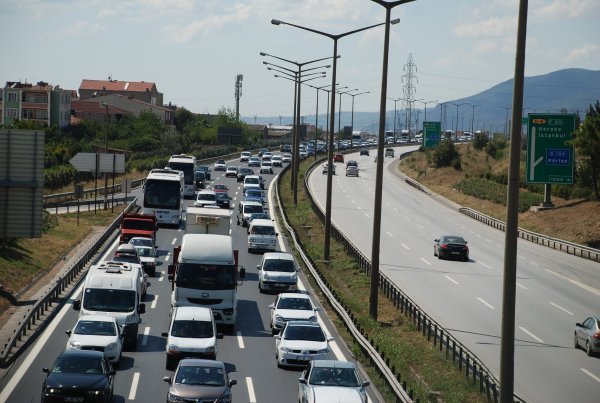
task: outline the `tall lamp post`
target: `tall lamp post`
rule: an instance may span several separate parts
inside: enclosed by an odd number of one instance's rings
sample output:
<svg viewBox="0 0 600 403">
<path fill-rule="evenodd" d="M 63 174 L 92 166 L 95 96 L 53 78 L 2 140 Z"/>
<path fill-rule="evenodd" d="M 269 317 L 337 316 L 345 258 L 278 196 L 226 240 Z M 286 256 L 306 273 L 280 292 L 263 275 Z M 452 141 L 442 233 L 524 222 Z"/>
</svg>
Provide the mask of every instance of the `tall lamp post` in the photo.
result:
<svg viewBox="0 0 600 403">
<path fill-rule="evenodd" d="M 396 143 L 396 131 L 397 113 L 397 102 L 401 100 L 401 98 L 395 99 L 387 97 L 387 99 L 393 101 L 394 103 L 394 120 L 393 129 L 394 143 Z"/>
<path fill-rule="evenodd" d="M 372 242 L 371 270 L 370 283 L 369 312 L 372 319 L 376 321 L 377 317 L 379 274 L 379 261 L 381 218 L 382 190 L 383 174 L 385 117 L 386 111 L 387 80 L 388 70 L 389 40 L 390 35 L 391 13 L 392 8 L 402 4 L 410 2 L 415 0 L 399 0 L 390 2 L 386 2 L 381 0 L 372 0 L 372 1 L 386 8 L 386 15 L 382 71 L 382 80 L 380 106 L 379 133 L 377 154 L 376 173 L 376 181 L 374 201 L 374 212 Z"/>
<path fill-rule="evenodd" d="M 318 107 L 319 101 L 319 90 L 320 90 L 329 86 L 329 84 L 320 87 L 316 87 L 309 84 L 306 84 L 310 87 L 316 89 L 316 103 L 315 124 L 315 148 L 314 159 L 316 162 L 317 156 L 317 152 L 318 130 L 318 115 L 319 105 Z"/>
<path fill-rule="evenodd" d="M 430 103 L 436 103 L 439 101 L 435 100 L 430 101 L 422 100 L 414 100 L 416 101 L 424 104 L 424 121 L 427 121 L 427 105 Z"/>
<path fill-rule="evenodd" d="M 476 105 L 470 105 L 472 108 L 471 128 L 471 136 L 473 136 L 474 122 L 474 112 L 476 107 L 481 106 L 480 104 Z"/>
<path fill-rule="evenodd" d="M 511 106 L 507 107 L 503 106 L 497 106 L 506 110 L 506 115 L 504 129 L 504 134 L 506 138 L 509 138 L 508 128 L 509 126 L 509 110 L 513 107 Z"/>
<path fill-rule="evenodd" d="M 108 111 L 109 105 L 107 102 L 102 101 L 101 106 L 105 108 L 105 136 L 104 153 L 108 155 L 108 138 L 109 116 Z M 107 172 L 104 172 L 104 209 L 106 210 L 108 206 L 108 194 L 107 196 L 108 188 L 108 176 Z"/>
<path fill-rule="evenodd" d="M 351 92 L 358 91 L 358 89 L 354 89 L 341 92 L 338 91 L 337 94 L 339 94 L 339 99 L 338 126 L 338 130 L 337 141 L 338 151 L 339 149 L 339 142 L 341 134 L 341 96 L 344 94 L 348 94 Z"/>
<path fill-rule="evenodd" d="M 299 151 L 300 135 L 299 131 L 300 123 L 300 110 L 301 88 L 300 82 L 302 75 L 302 67 L 309 64 L 329 59 L 330 57 L 321 58 L 301 63 L 263 52 L 259 52 L 262 57 L 266 56 L 274 58 L 294 65 L 298 68 L 297 73 L 298 71 L 297 79 L 298 81 L 296 85 L 297 89 L 296 118 L 295 126 L 296 128 L 295 132 L 294 153 L 292 160 L 294 174 L 292 179 L 293 183 L 293 199 L 294 205 L 297 205 L 297 187 L 299 163 Z M 336 60 L 338 56 L 335 54 L 334 61 L 334 69 L 335 71 Z"/>
<path fill-rule="evenodd" d="M 369 29 L 386 24 L 386 23 L 381 23 L 346 32 L 341 34 L 335 35 L 294 24 L 274 19 L 270 22 L 275 25 L 287 25 L 318 34 L 329 38 L 334 41 L 333 56 L 333 66 L 331 90 L 332 92 L 330 118 L 330 130 L 328 142 L 328 166 L 333 166 L 333 140 L 335 105 L 335 84 L 337 80 L 336 74 L 337 70 L 337 43 L 340 38 Z M 326 206 L 325 223 L 324 246 L 324 261 L 330 261 L 330 245 L 331 223 L 331 210 L 332 188 L 332 170 L 328 168 L 327 181 L 327 189 Z M 413 0 L 403 0 L 400 2 L 415 1 Z M 386 28 L 391 23 L 388 19 Z M 400 20 L 394 20 L 395 24 Z"/>
<path fill-rule="evenodd" d="M 363 92 L 355 94 L 349 94 L 352 98 L 351 120 L 351 123 L 352 131 L 354 131 L 354 127 L 353 123 L 354 119 L 354 98 L 357 96 L 370 93 L 369 91 L 365 91 L 367 92 Z M 355 147 L 354 146 L 353 141 L 353 136 L 351 136 L 351 148 Z"/>
<path fill-rule="evenodd" d="M 463 105 L 466 105 L 466 103 L 462 103 L 458 104 L 457 103 L 447 102 L 450 104 L 456 106 L 456 117 L 455 126 L 454 139 L 456 142 L 457 138 L 458 126 L 458 121 L 459 107 Z"/>
</svg>

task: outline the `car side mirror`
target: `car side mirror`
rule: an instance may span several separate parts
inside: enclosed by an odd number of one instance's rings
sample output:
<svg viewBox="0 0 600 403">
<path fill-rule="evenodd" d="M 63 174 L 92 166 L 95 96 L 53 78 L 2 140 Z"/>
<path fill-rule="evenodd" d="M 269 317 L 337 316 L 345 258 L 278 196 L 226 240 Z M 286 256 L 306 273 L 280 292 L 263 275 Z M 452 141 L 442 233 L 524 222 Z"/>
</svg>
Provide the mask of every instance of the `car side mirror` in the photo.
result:
<svg viewBox="0 0 600 403">
<path fill-rule="evenodd" d="M 259 270 L 260 272 L 261 267 L 260 263 L 259 265 L 256 265 L 257 270 Z"/>
<path fill-rule="evenodd" d="M 582 324 L 580 323 L 576 323 L 575 326 L 582 327 Z"/>
<path fill-rule="evenodd" d="M 315 306 L 314 311 L 318 312 L 322 311 L 322 308 L 320 307 L 316 307 Z"/>
<path fill-rule="evenodd" d="M 328 337 L 327 340 L 329 342 L 333 341 L 334 339 L 334 337 Z"/>
<path fill-rule="evenodd" d="M 138 313 L 140 314 L 144 314 L 146 312 L 145 308 L 145 304 L 141 303 L 140 305 L 139 303 L 138 309 Z"/>
<path fill-rule="evenodd" d="M 237 380 L 232 379 L 230 380 L 229 381 L 229 386 L 237 385 Z"/>
<path fill-rule="evenodd" d="M 307 385 L 306 384 L 306 379 L 302 378 L 299 378 L 298 380 L 299 384 Z"/>
<path fill-rule="evenodd" d="M 281 335 L 277 334 L 278 335 L 274 335 L 274 338 L 278 340 L 281 340 Z"/>
<path fill-rule="evenodd" d="M 46 373 L 49 373 L 49 371 L 50 373 L 49 368 L 43 368 L 42 371 Z"/>
<path fill-rule="evenodd" d="M 168 337 L 168 332 L 162 332 L 161 335 L 163 337 Z"/>
<path fill-rule="evenodd" d="M 164 378 L 163 376 L 163 381 L 164 381 L 170 384 L 171 382 L 172 381 L 170 376 L 165 376 Z"/>
<path fill-rule="evenodd" d="M 366 381 L 362 383 L 362 386 L 365 387 L 370 386 L 370 382 L 368 381 Z"/>
<path fill-rule="evenodd" d="M 69 336 L 71 336 L 72 332 L 72 330 L 68 329 L 70 330 L 66 330 L 65 333 Z"/>
<path fill-rule="evenodd" d="M 73 308 L 75 311 L 79 311 L 81 308 L 81 300 L 75 300 L 73 303 Z"/>
<path fill-rule="evenodd" d="M 223 334 L 221 333 L 217 333 L 217 339 L 223 339 Z"/>
<path fill-rule="evenodd" d="M 439 239 L 435 239 L 434 242 L 439 242 Z"/>
</svg>

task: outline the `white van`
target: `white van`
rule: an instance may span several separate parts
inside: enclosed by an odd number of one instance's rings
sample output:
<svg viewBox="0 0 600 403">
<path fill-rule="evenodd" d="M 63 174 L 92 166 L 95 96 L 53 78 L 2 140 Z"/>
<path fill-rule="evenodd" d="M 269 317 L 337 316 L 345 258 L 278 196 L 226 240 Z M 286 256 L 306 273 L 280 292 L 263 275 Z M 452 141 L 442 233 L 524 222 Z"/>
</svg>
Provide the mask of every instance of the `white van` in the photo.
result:
<svg viewBox="0 0 600 403">
<path fill-rule="evenodd" d="M 275 231 L 274 224 L 271 220 L 265 219 L 255 219 L 251 221 L 249 228 L 248 243 L 248 252 L 252 252 L 256 250 L 276 251 L 277 237 L 278 235 Z"/>
<path fill-rule="evenodd" d="M 140 269 L 125 263 L 102 262 L 98 267 L 93 266 L 86 276 L 81 298 L 73 302 L 73 309 L 80 312 L 80 316 L 87 315 L 104 315 L 114 317 L 123 330 L 125 344 L 134 349 L 137 345 L 138 328 L 141 321 L 140 315 L 145 313 L 145 304 L 141 303 Z"/>
</svg>

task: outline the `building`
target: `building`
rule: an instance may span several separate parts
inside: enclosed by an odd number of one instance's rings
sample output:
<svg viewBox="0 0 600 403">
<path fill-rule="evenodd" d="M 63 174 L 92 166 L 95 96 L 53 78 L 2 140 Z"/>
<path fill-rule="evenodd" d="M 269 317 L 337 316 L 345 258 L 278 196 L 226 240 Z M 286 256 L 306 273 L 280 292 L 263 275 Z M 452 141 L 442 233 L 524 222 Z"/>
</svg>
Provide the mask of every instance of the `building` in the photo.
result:
<svg viewBox="0 0 600 403">
<path fill-rule="evenodd" d="M 31 121 L 42 127 L 46 127 L 56 125 L 60 127 L 64 127 L 70 123 L 72 91 L 63 89 L 58 86 L 53 86 L 45 82 L 41 81 L 34 85 L 30 83 L 24 83 L 20 82 L 6 82 L 5 86 L 0 92 L 0 98 L 1 124 L 6 126 L 11 125 L 17 121 Z"/>
<path fill-rule="evenodd" d="M 96 97 L 112 94 L 120 95 L 130 99 L 133 99 L 157 106 L 163 106 L 163 94 L 158 91 L 155 83 L 149 82 L 133 82 L 114 80 L 110 79 L 108 80 L 97 80 L 83 79 L 79 89 L 79 99 L 85 100 Z"/>
</svg>

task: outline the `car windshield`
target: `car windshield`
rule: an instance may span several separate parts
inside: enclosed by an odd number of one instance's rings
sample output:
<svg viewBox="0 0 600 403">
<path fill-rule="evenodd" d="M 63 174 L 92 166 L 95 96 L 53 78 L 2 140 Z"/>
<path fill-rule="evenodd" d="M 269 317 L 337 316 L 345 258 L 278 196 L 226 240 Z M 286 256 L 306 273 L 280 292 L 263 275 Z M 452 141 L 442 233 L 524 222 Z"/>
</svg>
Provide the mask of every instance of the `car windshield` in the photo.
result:
<svg viewBox="0 0 600 403">
<path fill-rule="evenodd" d="M 294 262 L 292 260 L 274 259 L 266 259 L 263 265 L 263 270 L 267 271 L 286 272 L 295 272 Z"/>
<path fill-rule="evenodd" d="M 222 368 L 212 367 L 186 366 L 180 366 L 175 377 L 174 383 L 178 384 L 193 385 L 199 385 L 221 387 L 225 386 L 225 375 Z"/>
<path fill-rule="evenodd" d="M 171 336 L 183 338 L 208 338 L 213 337 L 214 333 L 212 323 L 207 321 L 181 320 L 174 320 L 171 331 Z"/>
<path fill-rule="evenodd" d="M 195 179 L 197 180 L 201 180 L 205 179 L 205 173 L 203 172 L 195 172 Z"/>
<path fill-rule="evenodd" d="M 131 244 L 137 247 L 138 246 L 153 246 L 153 241 L 149 238 L 133 238 L 128 242 Z"/>
<path fill-rule="evenodd" d="M 180 263 L 177 273 L 176 281 L 176 285 L 181 288 L 187 288 L 205 290 L 231 290 L 235 288 L 235 265 L 217 265 L 186 263 Z"/>
<path fill-rule="evenodd" d="M 246 192 L 246 196 L 249 197 L 262 198 L 262 193 L 260 190 L 248 189 Z"/>
<path fill-rule="evenodd" d="M 277 305 L 278 310 L 279 309 L 302 310 L 312 310 L 311 304 L 309 300 L 305 298 L 281 298 Z"/>
<path fill-rule="evenodd" d="M 224 191 L 228 190 L 227 186 L 223 184 L 216 184 L 212 186 L 215 191 L 220 190 Z"/>
<path fill-rule="evenodd" d="M 77 323 L 73 332 L 74 334 L 83 335 L 110 336 L 114 336 L 117 334 L 116 327 L 114 322 L 94 321 L 85 320 L 81 320 Z"/>
<path fill-rule="evenodd" d="M 265 213 L 254 213 L 250 215 L 250 220 L 259 219 L 270 219 L 269 215 Z"/>
<path fill-rule="evenodd" d="M 248 184 L 259 184 L 259 179 L 257 178 L 246 178 L 245 183 Z"/>
<path fill-rule="evenodd" d="M 273 236 L 275 235 L 275 231 L 273 227 L 271 226 L 252 226 L 251 231 L 250 229 L 250 234 L 256 235 Z"/>
<path fill-rule="evenodd" d="M 353 368 L 342 368 L 320 367 L 314 367 L 311 372 L 309 379 L 309 383 L 314 385 L 333 386 L 337 386 L 356 387 L 361 386 Z"/>
<path fill-rule="evenodd" d="M 263 212 L 263 210 L 262 206 L 258 205 L 245 205 L 244 208 L 244 214 L 261 213 Z"/>
<path fill-rule="evenodd" d="M 134 310 L 136 306 L 136 292 L 129 290 L 101 289 L 87 288 L 86 287 L 83 298 L 83 305 L 84 309 L 92 311 L 111 312 L 130 312 Z"/>
<path fill-rule="evenodd" d="M 226 200 L 230 198 L 228 194 L 225 192 L 220 192 L 216 194 L 216 198 Z"/>
<path fill-rule="evenodd" d="M 295 340 L 316 341 L 321 342 L 326 341 L 325 335 L 319 326 L 305 326 L 301 325 L 297 326 L 293 325 L 287 325 L 283 337 L 286 340 Z"/>
<path fill-rule="evenodd" d="M 55 362 L 50 372 L 55 373 L 63 373 L 86 374 L 95 375 L 104 373 L 102 359 L 98 357 L 86 357 L 64 356 L 59 356 Z"/>
<path fill-rule="evenodd" d="M 456 236 L 446 236 L 441 238 L 441 243 L 452 244 L 465 244 L 466 242 L 462 237 Z"/>
<path fill-rule="evenodd" d="M 197 200 L 210 201 L 215 201 L 216 199 L 216 195 L 213 193 L 208 194 L 199 193 L 197 197 Z"/>
<path fill-rule="evenodd" d="M 156 257 L 156 254 L 154 248 L 150 247 L 136 247 L 139 256 L 144 257 Z"/>
<path fill-rule="evenodd" d="M 225 160 L 221 160 L 223 159 L 219 160 L 215 163 L 221 165 L 225 165 Z"/>
</svg>

